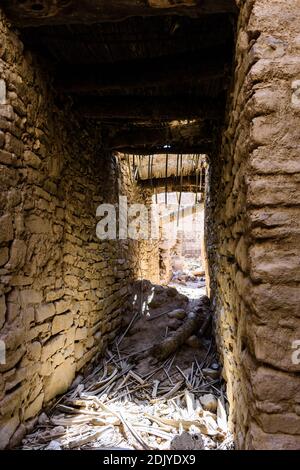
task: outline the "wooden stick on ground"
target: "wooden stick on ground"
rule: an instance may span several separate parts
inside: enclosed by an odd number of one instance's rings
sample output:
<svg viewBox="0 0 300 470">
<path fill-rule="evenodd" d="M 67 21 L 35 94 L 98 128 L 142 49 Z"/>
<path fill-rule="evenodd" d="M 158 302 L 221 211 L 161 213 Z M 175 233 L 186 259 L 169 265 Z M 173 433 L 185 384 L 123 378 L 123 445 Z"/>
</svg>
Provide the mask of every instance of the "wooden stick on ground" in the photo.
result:
<svg viewBox="0 0 300 470">
<path fill-rule="evenodd" d="M 155 357 L 160 360 L 164 360 L 178 349 L 193 333 L 199 329 L 201 324 L 202 318 L 202 309 L 197 310 L 199 311 L 194 312 L 190 312 L 184 324 L 178 328 L 176 332 L 159 343 L 154 345 L 150 353 Z"/>
</svg>

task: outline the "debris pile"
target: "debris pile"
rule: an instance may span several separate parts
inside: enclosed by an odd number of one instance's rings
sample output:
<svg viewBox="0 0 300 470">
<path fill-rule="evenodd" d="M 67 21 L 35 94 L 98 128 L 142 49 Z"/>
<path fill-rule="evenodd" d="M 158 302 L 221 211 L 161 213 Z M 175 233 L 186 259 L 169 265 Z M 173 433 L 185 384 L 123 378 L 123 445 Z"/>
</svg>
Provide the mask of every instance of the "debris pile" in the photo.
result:
<svg viewBox="0 0 300 470">
<path fill-rule="evenodd" d="M 173 271 L 172 281 L 168 285 L 175 287 L 181 293 L 188 296 L 191 299 L 196 299 L 205 294 L 206 291 L 205 286 L 206 285 L 205 278 L 205 272 L 199 260 L 194 258 L 184 258 L 181 268 Z"/>
<path fill-rule="evenodd" d="M 164 449 L 226 449 L 232 447 L 232 439 L 227 426 L 227 404 L 224 386 L 221 376 L 221 369 L 217 361 L 214 343 L 209 331 L 210 325 L 209 301 L 206 297 L 191 301 L 171 287 L 154 286 L 149 281 L 141 281 L 136 287 L 134 294 L 134 310 L 124 318 L 123 332 L 89 375 L 77 377 L 70 391 L 58 400 L 52 407 L 40 415 L 37 428 L 23 440 L 22 449 L 45 449 L 49 450 L 70 449 L 143 449 L 151 450 Z"/>
</svg>

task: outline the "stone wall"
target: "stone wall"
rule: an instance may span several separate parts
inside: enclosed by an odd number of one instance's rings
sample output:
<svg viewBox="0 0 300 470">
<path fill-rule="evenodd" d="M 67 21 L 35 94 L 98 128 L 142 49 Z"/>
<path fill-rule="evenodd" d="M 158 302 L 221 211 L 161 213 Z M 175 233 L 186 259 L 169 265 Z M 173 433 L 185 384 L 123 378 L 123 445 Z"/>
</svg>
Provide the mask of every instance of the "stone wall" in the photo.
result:
<svg viewBox="0 0 300 470">
<path fill-rule="evenodd" d="M 206 233 L 211 282 L 210 287 L 214 309 L 220 349 L 222 353 L 231 409 L 231 419 L 238 448 L 254 449 L 300 449 L 300 443 L 300 366 L 293 342 L 300 340 L 299 301 L 300 230 L 299 190 L 300 176 L 299 141 L 300 117 L 300 0 L 253 0 L 240 2 L 241 9 L 238 27 L 234 84 L 228 107 L 227 129 L 224 133 L 220 151 L 211 156 L 209 189 L 206 212 Z"/>
<path fill-rule="evenodd" d="M 68 99 L 57 96 L 51 86 L 47 70 L 24 47 L 17 34 L 8 27 L 4 15 L 0 14 L 0 204 L 0 339 L 6 347 L 6 359 L 0 366 L 0 448 L 15 445 L 34 422 L 34 418 L 49 401 L 68 388 L 79 371 L 104 351 L 109 341 L 114 338 L 119 327 L 124 309 L 129 308 L 130 281 L 140 278 L 140 260 L 150 248 L 145 241 L 142 249 L 136 241 L 99 241 L 96 236 L 96 208 L 101 203 L 117 203 L 119 194 L 128 196 L 129 201 L 142 200 L 143 195 L 129 178 L 129 170 L 125 162 L 111 155 L 105 155 L 101 149 L 100 129 L 96 125 L 91 126 L 74 115 Z M 152 273 L 143 272 L 148 278 Z"/>
</svg>

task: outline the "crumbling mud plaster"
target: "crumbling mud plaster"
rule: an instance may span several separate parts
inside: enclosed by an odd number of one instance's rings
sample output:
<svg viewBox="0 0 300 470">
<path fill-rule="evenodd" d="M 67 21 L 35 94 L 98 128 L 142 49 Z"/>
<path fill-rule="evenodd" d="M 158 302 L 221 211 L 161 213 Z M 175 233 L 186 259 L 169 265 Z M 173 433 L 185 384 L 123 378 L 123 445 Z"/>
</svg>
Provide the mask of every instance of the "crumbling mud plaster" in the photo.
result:
<svg viewBox="0 0 300 470">
<path fill-rule="evenodd" d="M 11 30 L 0 13 L 0 194 L 0 338 L 6 349 L 6 360 L 0 367 L 0 448 L 15 445 L 32 426 L 39 412 L 51 399 L 67 390 L 78 372 L 104 350 L 119 328 L 123 313 L 127 308 L 131 281 L 140 278 L 140 254 L 145 257 L 150 248 L 145 240 L 141 246 L 135 241 L 100 241 L 96 236 L 96 207 L 102 203 L 117 203 L 119 194 L 127 196 L 129 201 L 143 200 L 143 196 L 131 180 L 126 162 L 101 152 L 100 130 L 81 121 L 70 112 L 70 102 L 55 95 L 48 79 L 47 72 L 23 46 L 16 33 Z M 143 275 L 151 280 L 151 273 L 144 268 Z"/>
<path fill-rule="evenodd" d="M 300 336 L 299 305 L 300 298 L 299 281 L 299 222 L 300 218 L 299 201 L 300 163 L 299 146 L 300 110 L 299 90 L 300 84 L 300 0 L 283 1 L 256 0 L 241 2 L 236 51 L 234 85 L 228 108 L 227 129 L 224 133 L 220 150 L 211 158 L 209 192 L 206 211 L 206 237 L 210 266 L 211 296 L 214 307 L 219 344 L 222 353 L 231 409 L 231 418 L 238 448 L 255 449 L 300 449 L 300 383 L 299 376 L 300 366 L 294 347 Z"/>
</svg>

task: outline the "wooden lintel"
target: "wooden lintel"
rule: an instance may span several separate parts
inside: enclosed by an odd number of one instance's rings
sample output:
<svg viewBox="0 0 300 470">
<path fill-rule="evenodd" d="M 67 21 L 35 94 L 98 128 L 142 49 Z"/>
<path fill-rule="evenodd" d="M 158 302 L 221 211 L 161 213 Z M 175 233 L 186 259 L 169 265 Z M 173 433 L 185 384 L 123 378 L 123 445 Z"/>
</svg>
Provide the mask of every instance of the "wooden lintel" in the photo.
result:
<svg viewBox="0 0 300 470">
<path fill-rule="evenodd" d="M 56 86 L 63 91 L 71 93 L 79 93 L 92 94 L 96 92 L 119 90 L 129 90 L 144 88 L 166 85 L 176 85 L 183 86 L 188 83 L 198 83 L 216 78 L 220 78 L 224 77 L 225 71 L 224 60 L 228 55 L 228 51 L 222 48 L 209 48 L 197 53 L 188 53 L 153 59 L 147 59 L 119 62 L 108 64 L 84 65 L 72 65 L 58 68 L 56 80 Z"/>
<path fill-rule="evenodd" d="M 188 95 L 177 95 L 168 97 L 164 96 L 154 96 L 150 97 L 130 96 L 92 97 L 84 97 L 77 102 L 75 106 L 80 115 L 93 119 L 103 120 L 108 119 L 122 119 L 138 121 L 146 121 L 161 120 L 165 121 L 191 119 L 195 118 L 213 120 L 223 119 L 225 105 L 223 97 L 216 99 L 206 99 Z"/>
<path fill-rule="evenodd" d="M 188 15 L 192 17 L 197 17 L 202 15 L 220 13 L 237 13 L 237 8 L 235 0 L 152 0 L 144 1 L 122 0 L 12 0 L 0 0 L 0 6 L 4 8 L 7 15 L 14 24 L 22 28 L 34 26 L 72 24 L 90 24 L 108 21 L 120 21 L 132 16 L 145 16 L 168 15 L 172 14 L 181 15 Z"/>
</svg>

